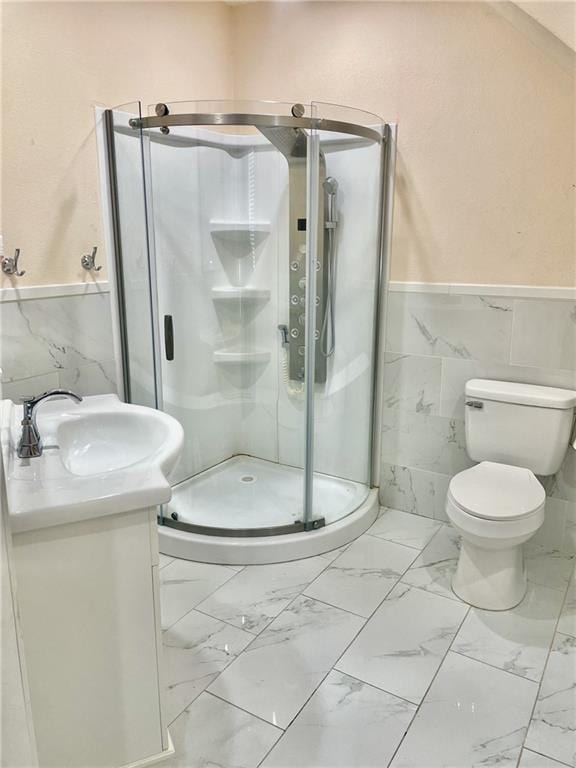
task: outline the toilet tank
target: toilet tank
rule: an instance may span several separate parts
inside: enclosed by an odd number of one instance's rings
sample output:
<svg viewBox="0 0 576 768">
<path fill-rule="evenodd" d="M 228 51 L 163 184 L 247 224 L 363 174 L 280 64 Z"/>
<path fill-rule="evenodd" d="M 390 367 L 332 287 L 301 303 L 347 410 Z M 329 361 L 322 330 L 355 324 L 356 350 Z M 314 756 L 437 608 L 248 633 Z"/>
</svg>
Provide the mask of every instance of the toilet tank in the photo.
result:
<svg viewBox="0 0 576 768">
<path fill-rule="evenodd" d="M 486 460 L 528 468 L 538 475 L 552 475 L 558 470 L 563 460 L 571 436 L 576 402 L 576 391 L 534 385 L 482 379 L 471 379 L 465 386 L 465 413 L 467 450 L 471 459 L 478 462 Z"/>
</svg>

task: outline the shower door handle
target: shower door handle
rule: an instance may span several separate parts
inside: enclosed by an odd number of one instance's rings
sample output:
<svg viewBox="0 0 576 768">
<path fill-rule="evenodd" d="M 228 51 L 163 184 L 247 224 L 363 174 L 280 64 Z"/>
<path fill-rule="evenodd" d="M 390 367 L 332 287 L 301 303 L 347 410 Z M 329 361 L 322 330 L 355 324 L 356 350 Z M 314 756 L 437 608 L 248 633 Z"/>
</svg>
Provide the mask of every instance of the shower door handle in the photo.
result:
<svg viewBox="0 0 576 768">
<path fill-rule="evenodd" d="M 174 359 L 174 344 L 173 321 L 172 315 L 164 315 L 164 339 L 166 360 L 171 361 Z"/>
</svg>

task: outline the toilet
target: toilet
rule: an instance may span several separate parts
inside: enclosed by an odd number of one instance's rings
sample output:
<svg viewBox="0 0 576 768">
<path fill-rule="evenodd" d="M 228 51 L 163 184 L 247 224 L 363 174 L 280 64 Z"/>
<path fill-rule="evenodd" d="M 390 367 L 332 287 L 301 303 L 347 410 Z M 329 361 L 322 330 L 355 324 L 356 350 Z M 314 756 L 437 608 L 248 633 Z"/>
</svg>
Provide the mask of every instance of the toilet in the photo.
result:
<svg viewBox="0 0 576 768">
<path fill-rule="evenodd" d="M 467 382 L 465 388 L 465 405 L 466 446 L 469 457 L 478 464 L 455 475 L 450 482 L 446 503 L 447 516 L 462 537 L 460 556 L 451 587 L 458 597 L 475 607 L 492 610 L 506 610 L 520 603 L 526 592 L 527 582 L 521 545 L 531 538 L 543 524 L 545 513 L 545 491 L 536 476 L 553 475 L 560 467 L 571 438 L 576 402 L 576 392 L 564 389 L 492 380 L 474 379 Z"/>
</svg>

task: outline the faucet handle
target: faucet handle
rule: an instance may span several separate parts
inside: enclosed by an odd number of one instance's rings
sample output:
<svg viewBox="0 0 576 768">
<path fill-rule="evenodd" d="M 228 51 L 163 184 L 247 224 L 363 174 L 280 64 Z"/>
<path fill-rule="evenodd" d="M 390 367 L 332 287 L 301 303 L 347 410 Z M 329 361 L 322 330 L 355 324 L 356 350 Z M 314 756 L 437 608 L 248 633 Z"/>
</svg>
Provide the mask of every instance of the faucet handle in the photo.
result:
<svg viewBox="0 0 576 768">
<path fill-rule="evenodd" d="M 19 402 L 24 403 L 28 403 L 36 399 L 39 396 L 31 395 L 23 395 L 19 397 Z"/>
<path fill-rule="evenodd" d="M 33 404 L 38 401 L 39 401 L 49 394 L 49 391 L 45 391 L 38 395 L 25 395 L 20 398 L 20 402 L 25 405 L 29 405 Z"/>
</svg>

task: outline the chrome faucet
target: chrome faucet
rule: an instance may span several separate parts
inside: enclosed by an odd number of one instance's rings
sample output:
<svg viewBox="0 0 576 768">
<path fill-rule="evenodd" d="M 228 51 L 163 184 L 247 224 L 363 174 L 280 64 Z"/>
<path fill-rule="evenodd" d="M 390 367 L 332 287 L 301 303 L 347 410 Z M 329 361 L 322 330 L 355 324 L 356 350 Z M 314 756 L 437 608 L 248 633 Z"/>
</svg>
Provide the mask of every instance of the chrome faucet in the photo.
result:
<svg viewBox="0 0 576 768">
<path fill-rule="evenodd" d="M 53 397 L 69 397 L 78 403 L 82 401 L 82 397 L 69 390 L 55 389 L 46 392 L 36 397 L 28 399 L 23 402 L 22 434 L 18 445 L 17 454 L 19 458 L 30 458 L 42 456 L 42 443 L 36 422 L 36 410 L 38 405 L 43 401 Z"/>
</svg>

